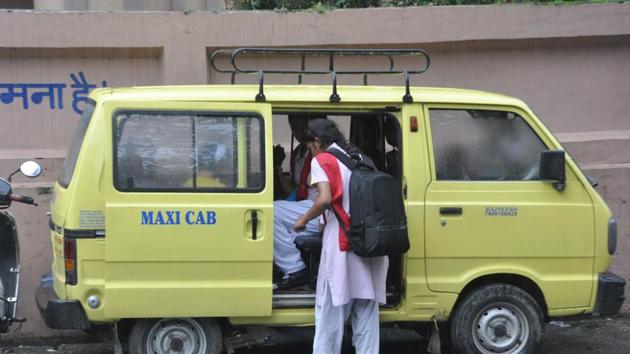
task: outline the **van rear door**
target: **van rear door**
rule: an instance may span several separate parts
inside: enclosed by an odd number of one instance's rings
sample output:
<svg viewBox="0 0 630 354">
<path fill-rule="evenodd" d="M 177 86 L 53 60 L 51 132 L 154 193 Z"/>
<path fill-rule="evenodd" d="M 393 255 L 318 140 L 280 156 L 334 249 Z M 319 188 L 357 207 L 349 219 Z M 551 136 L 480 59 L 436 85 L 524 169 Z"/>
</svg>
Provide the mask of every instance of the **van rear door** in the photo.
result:
<svg viewBox="0 0 630 354">
<path fill-rule="evenodd" d="M 270 104 L 235 103 L 173 102 L 129 103 L 119 102 L 114 105 L 125 109 L 108 109 L 112 118 L 112 156 L 108 164 L 112 170 L 106 205 L 106 280 L 104 304 L 107 318 L 174 317 L 263 316 L 271 314 L 272 280 L 272 163 L 271 142 L 272 136 Z"/>
</svg>

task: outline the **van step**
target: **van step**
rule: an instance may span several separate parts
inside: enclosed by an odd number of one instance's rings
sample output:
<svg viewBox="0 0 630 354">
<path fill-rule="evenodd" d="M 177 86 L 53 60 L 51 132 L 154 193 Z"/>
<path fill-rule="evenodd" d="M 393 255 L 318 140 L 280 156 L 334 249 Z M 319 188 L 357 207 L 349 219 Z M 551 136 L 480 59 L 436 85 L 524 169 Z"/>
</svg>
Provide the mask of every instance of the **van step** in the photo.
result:
<svg viewBox="0 0 630 354">
<path fill-rule="evenodd" d="M 314 292 L 309 294 L 273 294 L 272 307 L 275 308 L 284 308 L 307 307 L 315 307 L 315 296 Z"/>
<path fill-rule="evenodd" d="M 308 294 L 274 294 L 272 300 L 272 308 L 276 309 L 285 308 L 315 307 L 315 293 L 313 292 Z M 388 299 L 394 297 L 395 293 L 388 292 L 386 295 Z M 381 306 L 386 308 L 391 307 L 389 304 Z"/>
</svg>

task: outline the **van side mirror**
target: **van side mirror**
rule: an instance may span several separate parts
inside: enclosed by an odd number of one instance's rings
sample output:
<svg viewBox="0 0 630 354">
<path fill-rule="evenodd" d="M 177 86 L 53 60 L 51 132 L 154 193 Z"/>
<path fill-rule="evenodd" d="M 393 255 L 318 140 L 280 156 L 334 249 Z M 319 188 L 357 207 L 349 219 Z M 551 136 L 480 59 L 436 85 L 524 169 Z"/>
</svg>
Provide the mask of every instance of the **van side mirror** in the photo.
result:
<svg viewBox="0 0 630 354">
<path fill-rule="evenodd" d="M 540 155 L 539 176 L 541 180 L 553 183 L 554 188 L 559 191 L 563 191 L 566 187 L 565 164 L 565 152 L 561 150 L 543 150 Z"/>
</svg>

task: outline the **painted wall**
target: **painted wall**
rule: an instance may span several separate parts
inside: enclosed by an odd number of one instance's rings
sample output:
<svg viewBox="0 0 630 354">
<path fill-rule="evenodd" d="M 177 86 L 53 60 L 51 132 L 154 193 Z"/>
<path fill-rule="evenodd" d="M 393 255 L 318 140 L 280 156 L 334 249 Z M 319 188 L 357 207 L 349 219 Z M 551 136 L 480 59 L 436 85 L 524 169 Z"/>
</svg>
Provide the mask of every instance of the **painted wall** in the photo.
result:
<svg viewBox="0 0 630 354">
<path fill-rule="evenodd" d="M 19 314 L 29 319 L 14 335 L 60 335 L 45 328 L 34 305 L 33 295 L 41 273 L 47 271 L 51 260 L 46 211 L 49 197 L 45 192 L 57 175 L 87 90 L 105 85 L 110 86 L 226 83 L 230 78 L 210 71 L 208 57 L 212 49 L 243 46 L 304 47 L 423 47 L 431 53 L 433 65 L 427 74 L 412 79 L 412 85 L 470 88 L 499 92 L 522 98 L 558 136 L 587 172 L 600 180 L 599 190 L 609 203 L 620 221 L 620 244 L 612 269 L 628 278 L 630 272 L 630 79 L 630 4 L 554 6 L 477 6 L 347 10 L 324 13 L 229 12 L 221 13 L 199 12 L 70 12 L 0 11 L 0 23 L 11 31 L 0 31 L 0 176 L 6 176 L 24 159 L 39 158 L 45 169 L 44 175 L 36 180 L 15 179 L 19 192 L 31 195 L 40 201 L 40 207 L 15 206 L 12 210 L 19 222 L 23 268 Z M 403 84 L 400 78 L 371 79 L 372 84 Z M 268 77 L 267 83 L 293 83 L 296 79 Z M 328 84 L 330 78 L 318 77 L 304 82 Z M 360 84 L 362 79 L 341 79 L 340 84 Z M 254 82 L 256 78 L 239 78 L 237 82 Z M 286 65 L 286 61 L 276 60 L 267 64 Z M 360 62 L 352 65 L 373 65 Z"/>
</svg>

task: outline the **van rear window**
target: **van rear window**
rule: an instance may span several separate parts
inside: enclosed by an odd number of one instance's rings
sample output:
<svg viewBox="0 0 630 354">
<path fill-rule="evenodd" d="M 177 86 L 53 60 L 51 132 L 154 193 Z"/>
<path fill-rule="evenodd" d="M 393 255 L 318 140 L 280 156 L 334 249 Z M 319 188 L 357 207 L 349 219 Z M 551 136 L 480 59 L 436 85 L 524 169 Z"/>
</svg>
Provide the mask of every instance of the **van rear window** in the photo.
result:
<svg viewBox="0 0 630 354">
<path fill-rule="evenodd" d="M 83 112 L 80 118 L 80 120 L 75 129 L 74 134 L 67 152 L 58 182 L 63 188 L 67 188 L 70 185 L 77 161 L 78 157 L 84 138 L 95 108 L 95 103 L 93 100 L 89 100 L 86 104 Z"/>
<path fill-rule="evenodd" d="M 121 191 L 222 192 L 250 192 L 262 190 L 264 183 L 263 152 L 264 152 L 262 119 L 258 115 L 243 113 L 220 113 L 182 112 L 172 111 L 170 112 L 121 112 L 114 118 L 115 126 L 115 187 Z"/>
</svg>

